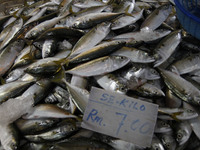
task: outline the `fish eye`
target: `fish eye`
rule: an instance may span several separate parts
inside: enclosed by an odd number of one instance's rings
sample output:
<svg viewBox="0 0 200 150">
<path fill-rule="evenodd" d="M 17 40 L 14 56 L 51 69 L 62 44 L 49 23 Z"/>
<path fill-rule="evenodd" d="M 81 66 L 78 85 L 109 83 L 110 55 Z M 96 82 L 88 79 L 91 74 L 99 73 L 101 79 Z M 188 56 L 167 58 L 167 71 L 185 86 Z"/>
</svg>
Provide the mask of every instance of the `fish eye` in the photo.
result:
<svg viewBox="0 0 200 150">
<path fill-rule="evenodd" d="M 187 109 L 188 114 L 189 113 L 193 113 L 194 111 L 190 109 Z"/>
<path fill-rule="evenodd" d="M 153 148 L 155 150 L 159 150 L 159 148 L 156 144 Z"/>
<path fill-rule="evenodd" d="M 124 60 L 126 58 L 122 56 L 117 57 L 122 60 Z"/>
<path fill-rule="evenodd" d="M 32 33 L 31 31 L 31 36 L 35 36 L 36 34 L 36 32 L 34 30 Z"/>
<path fill-rule="evenodd" d="M 183 137 L 183 135 L 179 133 L 177 135 L 177 140 L 181 140 Z"/>
<path fill-rule="evenodd" d="M 120 91 L 126 91 L 126 88 L 124 87 L 120 87 Z"/>
<path fill-rule="evenodd" d="M 170 144 L 168 143 L 166 143 L 165 146 L 168 150 L 170 148 Z"/>
<path fill-rule="evenodd" d="M 161 125 L 166 127 L 168 125 L 164 122 L 161 122 Z"/>
<path fill-rule="evenodd" d="M 74 131 L 76 129 L 73 127 L 69 130 Z"/>
</svg>

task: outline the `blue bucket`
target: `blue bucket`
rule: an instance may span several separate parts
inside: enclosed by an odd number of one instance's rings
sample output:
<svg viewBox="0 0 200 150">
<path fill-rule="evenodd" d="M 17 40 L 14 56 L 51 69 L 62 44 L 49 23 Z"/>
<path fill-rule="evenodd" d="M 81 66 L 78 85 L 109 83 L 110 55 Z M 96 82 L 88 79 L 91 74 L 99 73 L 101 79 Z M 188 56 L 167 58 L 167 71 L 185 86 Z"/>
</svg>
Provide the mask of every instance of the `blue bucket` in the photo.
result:
<svg viewBox="0 0 200 150">
<path fill-rule="evenodd" d="M 200 0 L 174 0 L 176 6 L 176 10 L 178 19 L 185 30 L 195 37 L 199 39 L 200 41 Z"/>
</svg>

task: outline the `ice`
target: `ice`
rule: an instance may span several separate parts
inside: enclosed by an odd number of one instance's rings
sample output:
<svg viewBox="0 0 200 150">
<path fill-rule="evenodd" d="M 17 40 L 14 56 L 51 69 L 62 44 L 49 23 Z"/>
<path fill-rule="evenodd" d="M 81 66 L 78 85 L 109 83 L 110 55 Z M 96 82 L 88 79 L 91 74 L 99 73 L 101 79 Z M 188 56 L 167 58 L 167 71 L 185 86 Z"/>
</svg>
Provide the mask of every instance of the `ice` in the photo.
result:
<svg viewBox="0 0 200 150">
<path fill-rule="evenodd" d="M 0 117 L 1 119 L 0 126 L 4 125 L 8 125 L 8 124 L 12 123 L 23 115 L 31 111 L 33 107 L 34 100 L 32 96 L 23 97 L 21 96 L 22 97 L 12 98 L 5 102 L 0 105 Z"/>
<path fill-rule="evenodd" d="M 0 116 L 1 120 L 0 125 L 0 140 L 2 145 L 5 150 L 11 150 L 10 143 L 12 143 L 13 138 L 12 134 L 9 130 L 8 126 L 23 115 L 33 110 L 32 109 L 32 108 L 34 101 L 33 97 L 31 96 L 24 97 L 20 96 L 21 97 L 13 98 L 12 98 L 0 105 Z"/>
</svg>

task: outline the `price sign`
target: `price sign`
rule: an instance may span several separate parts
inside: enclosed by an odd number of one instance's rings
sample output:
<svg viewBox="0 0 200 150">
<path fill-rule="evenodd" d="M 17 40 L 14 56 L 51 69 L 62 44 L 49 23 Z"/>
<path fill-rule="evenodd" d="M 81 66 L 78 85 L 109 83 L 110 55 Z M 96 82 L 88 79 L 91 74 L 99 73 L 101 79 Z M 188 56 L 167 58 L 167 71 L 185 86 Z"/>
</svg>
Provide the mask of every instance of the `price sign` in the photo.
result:
<svg viewBox="0 0 200 150">
<path fill-rule="evenodd" d="M 139 146 L 144 147 L 149 147 L 151 144 L 152 138 L 157 117 L 158 109 L 158 105 L 150 103 L 113 92 L 109 92 L 104 90 L 93 87 L 90 94 L 89 101 L 87 106 L 83 117 L 83 121 L 81 125 L 84 128 L 115 137 L 120 138 L 126 141 L 131 142 Z"/>
</svg>

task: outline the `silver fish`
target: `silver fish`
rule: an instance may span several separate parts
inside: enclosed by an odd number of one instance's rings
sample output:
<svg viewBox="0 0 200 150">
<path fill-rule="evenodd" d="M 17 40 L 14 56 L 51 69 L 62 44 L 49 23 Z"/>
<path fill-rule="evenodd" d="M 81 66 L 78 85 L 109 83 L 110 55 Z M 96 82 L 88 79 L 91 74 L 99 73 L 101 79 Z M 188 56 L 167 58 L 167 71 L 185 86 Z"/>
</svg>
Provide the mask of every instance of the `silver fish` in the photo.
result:
<svg viewBox="0 0 200 150">
<path fill-rule="evenodd" d="M 152 143 L 151 146 L 150 150 L 164 150 L 164 148 L 161 142 L 157 136 L 155 135 L 153 135 Z"/>
<path fill-rule="evenodd" d="M 71 56 L 71 58 L 73 54 L 74 56 L 83 52 L 84 52 L 84 50 L 92 48 L 94 46 L 100 42 L 107 36 L 110 31 L 110 27 L 111 23 L 107 22 L 102 22 L 104 23 L 99 24 L 88 32 L 88 33 L 81 37 L 79 40 L 74 46 L 72 50 Z"/>
<path fill-rule="evenodd" d="M 198 113 L 195 111 L 189 109 L 179 108 L 162 108 L 160 107 L 158 111 L 161 115 L 158 115 L 158 118 L 162 119 L 171 120 L 187 120 L 191 119 L 196 118 L 198 117 Z M 163 114 L 165 115 L 162 115 Z"/>
<path fill-rule="evenodd" d="M 153 68 L 152 68 L 145 64 L 132 63 L 131 69 L 130 67 L 129 69 L 125 71 L 123 69 L 122 76 L 128 80 L 130 80 L 136 77 L 137 78 L 145 79 L 149 80 L 153 80 L 160 79 L 160 76 L 158 72 Z"/>
<path fill-rule="evenodd" d="M 179 73 L 180 75 L 188 73 L 192 73 L 190 72 L 195 71 L 199 69 L 200 69 L 199 63 L 200 61 L 200 53 L 196 53 L 198 54 L 192 54 L 192 55 L 177 61 L 170 66 L 170 69 L 171 71 Z"/>
<path fill-rule="evenodd" d="M 187 121 L 182 121 L 184 122 L 176 123 L 175 125 L 175 129 L 176 141 L 178 142 L 179 146 L 183 145 L 187 142 L 188 142 L 189 139 L 192 133 L 192 129 L 190 125 Z"/>
<path fill-rule="evenodd" d="M 149 42 L 157 40 L 164 37 L 170 33 L 172 31 L 168 30 L 159 29 L 155 30 L 154 31 L 152 30 L 145 31 L 141 30 L 139 31 L 126 33 L 119 35 L 116 36 L 112 39 L 132 39 L 136 41 L 140 41 Z"/>
<path fill-rule="evenodd" d="M 10 68 L 14 62 L 15 60 L 15 59 L 20 52 L 23 48 L 25 43 L 24 40 L 18 40 L 8 45 L 0 54 L 0 76 L 4 75 Z"/>
<path fill-rule="evenodd" d="M 150 97 L 158 97 L 165 96 L 165 94 L 162 90 L 155 86 L 147 82 L 137 88 L 135 91 L 140 95 Z"/>
<path fill-rule="evenodd" d="M 89 0 L 87 0 L 82 2 L 76 3 L 73 4 L 73 5 L 80 8 L 87 8 L 97 6 L 103 6 L 106 4 L 101 1 Z"/>
<path fill-rule="evenodd" d="M 29 38 L 35 38 L 43 32 L 48 29 L 52 27 L 58 22 L 69 14 L 70 13 L 67 13 L 62 16 L 59 16 L 49 20 L 43 22 L 39 24 L 34 27 L 29 31 L 25 34 L 25 38 L 31 39 Z"/>
<path fill-rule="evenodd" d="M 73 28 L 86 29 L 98 24 L 103 22 L 108 21 L 117 17 L 121 15 L 121 13 L 109 13 L 103 12 L 101 13 L 96 13 L 88 14 L 78 18 L 77 19 L 73 21 L 73 25 L 72 26 Z"/>
<path fill-rule="evenodd" d="M 163 145 L 166 150 L 175 150 L 177 146 L 176 142 L 172 134 L 162 134 L 158 136 L 160 139 Z"/>
<path fill-rule="evenodd" d="M 174 94 L 171 90 L 167 89 L 166 93 L 166 97 L 165 102 L 166 100 L 166 106 L 172 108 L 177 108 L 181 107 L 182 103 L 182 100 Z"/>
<path fill-rule="evenodd" d="M 112 31 L 113 30 L 116 30 L 127 26 L 134 23 L 140 19 L 142 18 L 143 14 L 143 10 L 139 11 L 141 12 L 137 12 L 135 13 L 130 15 L 122 16 L 114 20 L 111 26 Z"/>
<path fill-rule="evenodd" d="M 125 45 L 125 42 L 123 41 L 111 41 L 107 42 L 103 42 L 103 43 L 93 47 L 94 48 L 88 49 L 85 50 L 85 51 L 69 60 L 69 63 L 78 63 L 83 62 L 94 59 L 100 57 L 107 55 L 108 55 L 114 51 L 115 51 L 121 48 Z"/>
<path fill-rule="evenodd" d="M 99 76 L 95 76 L 95 78 L 98 84 L 106 90 L 111 91 L 112 91 L 122 94 L 126 94 L 127 90 L 128 92 L 128 87 L 114 75 L 112 74 L 107 74 L 105 75 Z"/>
<path fill-rule="evenodd" d="M 200 92 L 198 88 L 197 88 L 192 84 L 183 78 L 176 74 L 172 72 L 165 70 L 161 70 L 161 74 L 164 79 L 165 83 L 169 89 L 173 91 L 178 97 L 187 102 L 191 103 L 195 105 L 199 105 L 200 103 Z"/>
<path fill-rule="evenodd" d="M 181 35 L 179 30 L 177 31 L 175 31 L 171 33 L 162 40 L 157 46 L 154 51 L 155 52 L 154 56 L 156 60 L 154 64 L 154 67 L 157 67 L 164 63 L 172 54 L 181 41 Z"/>
<path fill-rule="evenodd" d="M 100 75 L 114 71 L 121 68 L 122 67 L 129 63 L 130 59 L 127 58 L 122 56 L 105 56 L 82 64 L 76 67 L 66 71 L 66 73 L 74 74 L 80 76 L 86 77 Z"/>
<path fill-rule="evenodd" d="M 89 96 L 89 92 L 85 89 L 80 88 L 73 85 L 67 82 L 65 82 L 66 84 L 66 86 L 68 90 L 71 95 L 72 99 L 71 99 L 78 109 L 79 109 L 83 114 L 85 110 L 88 102 Z"/>
<path fill-rule="evenodd" d="M 24 69 L 25 71 L 26 67 L 21 67 L 23 68 L 17 68 L 13 70 L 7 75 L 5 80 L 7 84 L 8 83 L 9 83 L 17 80 L 25 74 Z"/>
<path fill-rule="evenodd" d="M 157 119 L 156 125 L 155 128 L 154 133 L 169 133 L 173 131 L 170 125 L 171 124 L 166 123 L 168 122 L 163 120 Z"/>
<path fill-rule="evenodd" d="M 47 8 L 48 7 L 45 7 L 41 9 L 38 13 L 33 16 L 28 20 L 26 22 L 24 25 L 24 26 L 36 20 L 42 16 L 44 16 L 42 15 L 46 12 Z"/>
<path fill-rule="evenodd" d="M 12 28 L 8 34 L 6 36 L 0 46 L 0 50 L 1 50 L 6 47 L 9 42 L 11 41 L 14 36 L 22 27 L 23 23 L 23 19 L 21 18 L 17 20 L 16 20 Z"/>
<path fill-rule="evenodd" d="M 32 111 L 31 111 L 27 114 L 23 116 L 23 119 L 31 119 L 48 118 L 77 118 L 77 116 L 71 114 L 66 111 L 65 110 L 58 107 L 52 104 L 42 104 L 35 106 Z"/>
<path fill-rule="evenodd" d="M 8 83 L 0 86 L 0 104 L 4 102 L 10 98 L 12 98 L 18 96 L 20 94 L 29 87 L 32 83 L 32 80 L 30 83 L 30 81 L 28 82 L 16 81 L 14 82 Z"/>
<path fill-rule="evenodd" d="M 146 52 L 143 51 L 132 47 L 133 48 L 125 47 L 120 48 L 122 49 L 117 50 L 117 51 L 112 53 L 112 55 L 117 56 L 123 56 L 129 58 L 132 62 L 141 63 L 150 63 L 155 61 L 155 59 Z"/>
<path fill-rule="evenodd" d="M 162 5 L 158 8 L 153 11 L 145 20 L 142 24 L 140 28 L 142 29 L 140 30 L 144 29 L 147 30 L 145 29 L 150 30 L 148 29 L 154 30 L 162 24 L 162 22 L 164 22 L 167 18 L 172 10 L 172 6 L 169 4 L 165 4 L 167 5 Z"/>
</svg>

